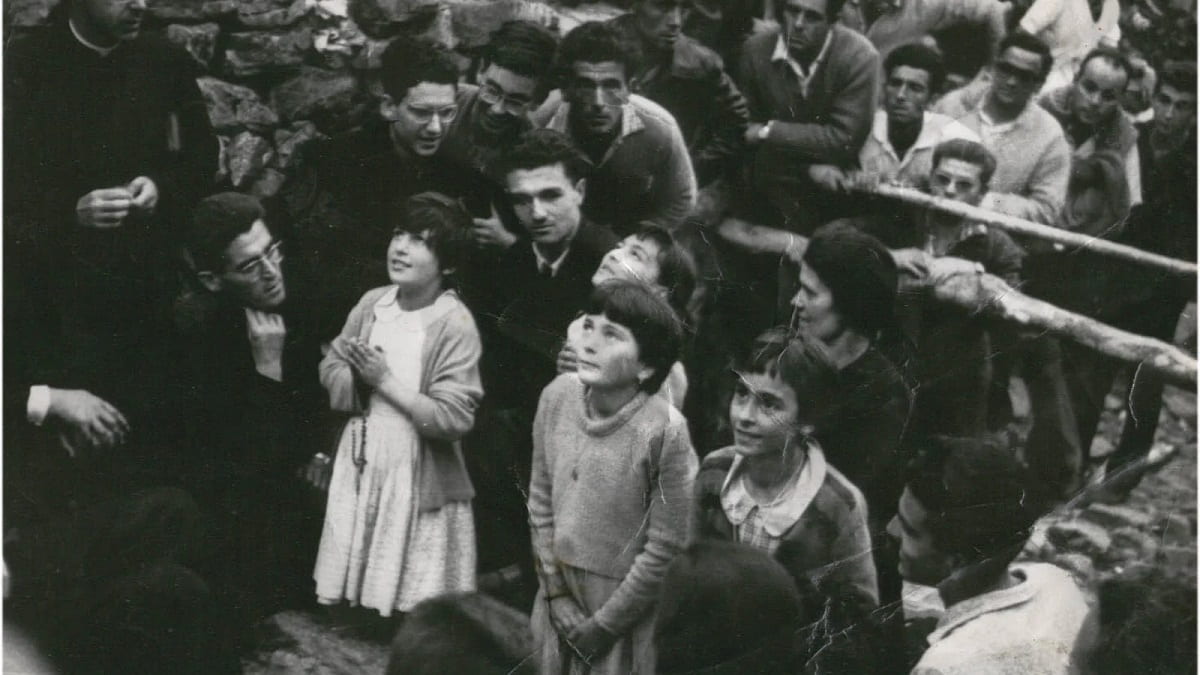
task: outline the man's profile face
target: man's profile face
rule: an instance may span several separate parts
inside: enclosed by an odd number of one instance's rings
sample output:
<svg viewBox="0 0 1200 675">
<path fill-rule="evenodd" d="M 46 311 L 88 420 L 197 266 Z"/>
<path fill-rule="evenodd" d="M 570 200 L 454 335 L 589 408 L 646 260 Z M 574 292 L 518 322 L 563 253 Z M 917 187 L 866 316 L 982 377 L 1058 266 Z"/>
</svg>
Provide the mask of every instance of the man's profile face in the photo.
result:
<svg viewBox="0 0 1200 675">
<path fill-rule="evenodd" d="M 1010 47 L 1001 54 L 993 65 L 993 79 L 991 95 L 996 102 L 1008 108 L 1023 109 L 1042 84 L 1042 57 L 1036 53 L 1016 47 Z"/>
<path fill-rule="evenodd" d="M 480 92 L 480 100 L 483 105 L 483 114 L 479 116 L 478 122 L 486 133 L 494 136 L 510 132 L 515 134 L 519 130 L 520 124 L 534 104 L 538 83 L 535 78 L 518 74 L 506 68 L 489 63 L 479 75 Z"/>
<path fill-rule="evenodd" d="M 584 180 L 572 182 L 561 163 L 527 170 L 519 169 L 509 172 L 506 178 L 506 188 L 512 205 L 516 214 L 534 242 L 545 245 L 561 244 L 571 239 L 577 230 L 581 221 L 581 208 L 584 196 Z"/>
<path fill-rule="evenodd" d="M 1080 71 L 1072 85 L 1070 92 L 1070 107 L 1073 117 L 1079 122 L 1086 125 L 1094 125 L 1109 119 L 1120 110 L 1121 97 L 1128 82 L 1126 71 L 1105 58 L 1097 57 L 1088 61 Z"/>
<path fill-rule="evenodd" d="M 900 498 L 898 511 L 887 527 L 888 534 L 899 542 L 899 571 L 904 580 L 934 587 L 951 575 L 955 568 L 953 558 L 938 549 L 929 525 L 932 515 L 907 487 Z"/>
<path fill-rule="evenodd" d="M 146 8 L 146 0 L 80 0 L 93 28 L 108 37 L 112 42 L 133 40 L 139 35 Z"/>
<path fill-rule="evenodd" d="M 884 92 L 884 106 L 890 121 L 902 124 L 912 124 L 921 120 L 932 93 L 930 85 L 930 75 L 927 70 L 901 65 L 893 68 L 887 77 Z"/>
<path fill-rule="evenodd" d="M 563 93 L 571 107 L 572 126 L 585 134 L 604 135 L 613 133 L 620 123 L 624 104 L 629 100 L 630 93 L 627 74 L 623 65 L 613 61 L 594 63 L 580 61 L 573 63 L 570 69 L 569 81 Z"/>
<path fill-rule="evenodd" d="M 1155 115 L 1154 120 L 1155 129 L 1158 133 L 1171 136 L 1178 135 L 1185 135 L 1195 128 L 1196 122 L 1196 93 L 1183 91 L 1167 83 L 1162 83 L 1152 100 Z"/>
<path fill-rule="evenodd" d="M 388 97 L 381 105 L 381 114 L 389 122 L 391 138 L 397 146 L 418 156 L 427 157 L 435 154 L 445 137 L 448 125 L 457 117 L 456 92 L 454 85 L 442 83 L 421 82 L 409 89 L 403 99 L 397 102 Z"/>
<path fill-rule="evenodd" d="M 814 59 L 822 47 L 834 21 L 827 14 L 828 0 L 784 0 L 781 14 L 783 35 L 789 51 L 799 58 Z"/>
<path fill-rule="evenodd" d="M 206 281 L 205 285 L 212 290 L 227 294 L 242 306 L 263 311 L 271 311 L 278 308 L 286 298 L 286 289 L 282 267 L 283 256 L 280 242 L 274 239 L 264 222 L 260 220 L 254 222 L 250 229 L 233 240 L 226 249 L 224 256 L 225 264 L 224 269 L 214 275 L 215 284 Z"/>
<path fill-rule="evenodd" d="M 635 25 L 642 42 L 650 48 L 665 53 L 673 49 L 681 34 L 684 17 L 687 7 L 682 0 L 642 0 L 634 6 Z"/>
<path fill-rule="evenodd" d="M 959 159 L 946 157 L 941 159 L 930 173 L 930 191 L 934 196 L 947 198 L 974 206 L 978 206 L 986 191 L 986 187 L 982 181 L 982 167 Z"/>
</svg>

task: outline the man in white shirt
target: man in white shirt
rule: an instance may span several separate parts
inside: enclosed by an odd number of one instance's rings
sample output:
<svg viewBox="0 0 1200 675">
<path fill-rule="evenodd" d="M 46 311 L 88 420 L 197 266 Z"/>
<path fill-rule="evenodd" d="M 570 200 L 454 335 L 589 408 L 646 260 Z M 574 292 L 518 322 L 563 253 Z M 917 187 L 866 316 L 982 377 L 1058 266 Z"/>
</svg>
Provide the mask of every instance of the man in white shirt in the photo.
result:
<svg viewBox="0 0 1200 675">
<path fill-rule="evenodd" d="M 927 639 L 929 646 L 912 672 L 921 675 L 1036 673 L 1043 675 L 1079 673 L 1094 639 L 1097 625 L 1089 600 L 1066 571 L 1048 564 L 1011 564 L 1027 540 L 1037 514 L 1027 507 L 1025 473 L 1008 450 L 976 439 L 932 438 L 925 441 L 925 462 L 914 470 L 899 501 L 899 512 L 889 525 L 889 533 L 900 541 L 900 574 L 909 582 L 936 587 L 947 609 Z"/>
</svg>

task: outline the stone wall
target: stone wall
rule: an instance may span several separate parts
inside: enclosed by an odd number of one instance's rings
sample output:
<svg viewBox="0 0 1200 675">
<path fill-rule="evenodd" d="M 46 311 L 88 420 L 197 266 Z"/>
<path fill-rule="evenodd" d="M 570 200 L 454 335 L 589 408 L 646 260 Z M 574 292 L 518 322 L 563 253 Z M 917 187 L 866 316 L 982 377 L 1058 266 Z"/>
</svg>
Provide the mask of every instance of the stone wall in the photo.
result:
<svg viewBox="0 0 1200 675">
<path fill-rule="evenodd" d="M 618 10 L 602 5 L 585 5 L 569 9 L 523 0 L 218 0 L 149 0 L 147 31 L 161 32 L 191 55 L 203 73 L 198 82 L 222 145 L 220 179 L 228 178 L 236 188 L 264 197 L 276 193 L 293 167 L 298 148 L 308 140 L 352 128 L 373 112 L 374 70 L 387 43 L 399 34 L 421 35 L 457 50 L 464 72 L 491 32 L 508 19 L 534 20 L 561 34 L 583 21 L 615 15 Z M 43 25 L 58 0 L 5 0 L 6 31 L 10 34 Z"/>
</svg>

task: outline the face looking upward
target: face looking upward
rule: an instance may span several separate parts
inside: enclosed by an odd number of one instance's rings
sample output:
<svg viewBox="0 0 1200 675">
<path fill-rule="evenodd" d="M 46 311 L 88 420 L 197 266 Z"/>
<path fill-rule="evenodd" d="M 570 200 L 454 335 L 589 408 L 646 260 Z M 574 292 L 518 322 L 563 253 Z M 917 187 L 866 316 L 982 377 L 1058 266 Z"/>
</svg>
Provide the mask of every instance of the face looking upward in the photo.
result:
<svg viewBox="0 0 1200 675">
<path fill-rule="evenodd" d="M 780 452 L 787 446 L 798 429 L 798 419 L 799 411 L 795 392 L 777 376 L 760 373 L 736 372 L 737 380 L 730 406 L 730 423 L 733 429 L 736 451 L 743 456 L 760 456 Z"/>
<path fill-rule="evenodd" d="M 398 229 L 394 232 L 387 250 L 387 259 L 389 279 L 394 284 L 398 285 L 404 295 L 418 296 L 443 282 L 444 273 L 434 252 L 427 244 L 427 232 L 417 234 Z"/>
<path fill-rule="evenodd" d="M 845 327 L 842 318 L 835 308 L 832 292 L 815 273 L 810 265 L 803 265 L 799 277 L 799 290 L 792 300 L 796 320 L 812 336 L 828 345 L 845 331 Z"/>
<path fill-rule="evenodd" d="M 1197 96 L 1195 92 L 1188 92 L 1182 91 L 1167 83 L 1162 83 L 1152 100 L 1155 115 L 1154 119 L 1155 131 L 1165 137 L 1181 137 L 1189 133 L 1196 127 L 1196 108 Z"/>
<path fill-rule="evenodd" d="M 828 0 L 781 0 L 784 2 L 782 10 L 782 26 L 783 36 L 790 52 L 800 60 L 808 61 L 814 59 L 820 51 L 836 17 L 827 16 Z"/>
<path fill-rule="evenodd" d="M 421 157 L 427 157 L 436 153 L 445 136 L 447 128 L 457 115 L 456 90 L 452 84 L 421 82 L 409 89 L 404 98 L 399 103 L 387 97 L 381 105 L 381 114 L 390 124 L 390 131 L 393 142 L 399 147 Z"/>
<path fill-rule="evenodd" d="M 925 70 L 902 65 L 894 67 L 888 75 L 884 91 L 884 102 L 889 121 L 901 124 L 912 124 L 920 122 L 923 118 L 924 111 L 932 93 L 930 85 L 930 73 Z"/>
<path fill-rule="evenodd" d="M 600 136 L 614 133 L 620 124 L 624 104 L 629 100 L 628 76 L 623 65 L 613 61 L 593 63 L 579 61 L 571 64 L 569 80 L 563 92 L 565 98 L 571 106 L 570 112 L 572 128 L 584 134 Z"/>
<path fill-rule="evenodd" d="M 516 170 L 509 172 L 506 178 L 508 195 L 515 212 L 535 243 L 550 246 L 562 244 L 570 240 L 578 229 L 582 217 L 581 212 L 585 184 L 583 178 L 572 183 L 561 163 L 528 170 Z"/>
<path fill-rule="evenodd" d="M 1040 88 L 1043 82 L 1042 69 L 1043 59 L 1036 53 L 1016 47 L 1010 47 L 1004 51 L 993 65 L 993 83 L 989 94 L 993 101 L 1003 108 L 1013 110 L 1023 110 L 1033 96 Z"/>
<path fill-rule="evenodd" d="M 652 376 L 654 371 L 641 362 L 639 347 L 634 335 L 627 327 L 600 315 L 585 315 L 580 337 L 577 370 L 580 381 L 590 387 L 602 390 L 617 390 L 629 387 L 635 387 Z"/>
<path fill-rule="evenodd" d="M 888 523 L 887 533 L 900 543 L 899 572 L 904 579 L 911 582 L 931 586 L 936 586 L 951 575 L 956 567 L 954 558 L 938 550 L 929 523 L 932 515 L 906 487 L 899 501 L 898 514 Z"/>
<path fill-rule="evenodd" d="M 1086 125 L 1095 125 L 1109 119 L 1120 110 L 1121 97 L 1128 81 L 1127 72 L 1108 59 L 1100 56 L 1088 61 L 1078 74 L 1070 90 L 1070 106 L 1072 114 L 1077 121 Z"/>
<path fill-rule="evenodd" d="M 682 33 L 682 26 L 687 7 L 679 0 L 642 0 L 634 6 L 635 26 L 642 42 L 648 49 L 660 52 L 671 52 Z"/>
<path fill-rule="evenodd" d="M 200 272 L 200 281 L 211 291 L 227 294 L 242 306 L 262 311 L 270 311 L 279 307 L 286 298 L 286 288 L 282 268 L 283 255 L 281 242 L 274 239 L 263 221 L 259 220 L 253 223 L 249 230 L 235 238 L 227 247 L 224 254 L 224 268 L 221 272 L 205 271 Z"/>
<path fill-rule="evenodd" d="M 488 64 L 479 77 L 480 86 L 479 95 L 480 102 L 484 105 L 483 114 L 478 117 L 478 123 L 485 132 L 493 136 L 509 133 L 516 134 L 521 123 L 534 103 L 538 84 L 535 78 L 519 74 L 495 64 Z"/>
<path fill-rule="evenodd" d="M 607 253 L 592 278 L 593 287 L 613 279 L 638 281 L 653 286 L 657 286 L 660 273 L 659 256 L 663 253 L 658 243 L 648 238 L 641 238 L 635 234 L 627 237 Z"/>
</svg>

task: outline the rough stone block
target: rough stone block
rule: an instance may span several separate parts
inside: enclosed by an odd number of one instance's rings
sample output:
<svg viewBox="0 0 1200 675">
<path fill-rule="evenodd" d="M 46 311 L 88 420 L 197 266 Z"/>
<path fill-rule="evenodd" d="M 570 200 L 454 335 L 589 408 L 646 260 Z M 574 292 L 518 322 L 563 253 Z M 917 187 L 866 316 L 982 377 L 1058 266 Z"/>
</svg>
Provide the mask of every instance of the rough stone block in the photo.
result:
<svg viewBox="0 0 1200 675">
<path fill-rule="evenodd" d="M 235 186 L 240 188 L 249 185 L 260 176 L 271 158 L 271 143 L 263 138 L 247 131 L 241 133 L 234 137 L 227 148 L 228 168 L 230 178 Z"/>
<path fill-rule="evenodd" d="M 304 121 L 294 124 L 291 129 L 278 129 L 274 132 L 275 150 L 274 160 L 271 166 L 286 173 L 295 165 L 300 150 L 308 143 L 323 136 L 312 122 Z"/>
<path fill-rule="evenodd" d="M 1086 555 L 1079 553 L 1067 553 L 1056 557 L 1055 562 L 1058 566 L 1074 574 L 1079 581 L 1086 583 L 1090 583 L 1095 576 L 1095 566 L 1091 558 Z"/>
<path fill-rule="evenodd" d="M 4 7 L 4 16 L 8 28 L 36 27 L 45 24 L 52 9 L 57 5 L 60 0 L 5 0 Z"/>
<path fill-rule="evenodd" d="M 1061 551 L 1079 552 L 1091 556 L 1096 556 L 1105 553 L 1111 545 L 1111 537 L 1105 529 L 1093 523 L 1083 520 L 1077 520 L 1056 523 L 1050 526 L 1047 532 L 1048 541 Z"/>
<path fill-rule="evenodd" d="M 286 175 L 275 169 L 269 167 L 264 169 L 261 176 L 254 182 L 249 191 L 253 195 L 261 199 L 265 199 L 274 196 L 280 189 L 283 185 L 286 179 Z"/>
<path fill-rule="evenodd" d="M 1164 544 L 1174 546 L 1190 546 L 1195 547 L 1195 533 L 1193 527 L 1193 521 L 1183 514 L 1179 513 L 1172 513 L 1163 517 L 1155 523 L 1154 531 L 1161 539 Z"/>
<path fill-rule="evenodd" d="M 238 5 L 237 0 L 156 0 L 148 5 L 148 13 L 153 17 L 163 22 L 201 22 L 212 21 L 232 14 L 237 11 Z"/>
<path fill-rule="evenodd" d="M 358 90 L 355 78 L 349 73 L 306 67 L 299 74 L 276 87 L 271 94 L 274 107 L 281 117 L 287 120 L 322 118 L 349 111 L 354 105 Z"/>
<path fill-rule="evenodd" d="M 1110 556 L 1118 550 L 1122 552 L 1122 558 L 1129 560 L 1148 560 L 1152 558 L 1159 547 L 1159 541 L 1147 532 L 1133 527 L 1120 527 L 1112 531 L 1112 549 L 1110 549 Z"/>
<path fill-rule="evenodd" d="M 264 131 L 279 124 L 279 117 L 273 110 L 263 103 L 257 94 L 250 88 L 230 83 L 211 77 L 203 77 L 196 80 L 207 104 L 210 119 L 216 131 L 230 131 L 248 129 L 256 131 Z"/>
<path fill-rule="evenodd" d="M 230 35 L 229 47 L 225 52 L 227 73 L 237 77 L 243 77 L 266 73 L 295 69 L 303 64 L 305 54 L 312 46 L 312 38 L 311 29 L 302 28 L 285 32 L 261 32 L 239 33 Z"/>
<path fill-rule="evenodd" d="M 167 27 L 166 35 L 169 40 L 185 49 L 192 58 L 207 72 L 215 52 L 216 41 L 221 29 L 216 23 L 204 23 L 196 25 L 172 24 Z"/>
<path fill-rule="evenodd" d="M 1091 522 L 1104 528 L 1113 529 L 1123 527 L 1129 527 L 1143 529 L 1149 528 L 1153 522 L 1153 517 L 1146 511 L 1123 505 L 1109 505 L 1095 502 L 1082 512 L 1082 517 Z"/>
<path fill-rule="evenodd" d="M 557 32 L 559 24 L 559 16 L 551 7 L 543 3 L 524 0 L 457 0 L 449 5 L 452 18 L 453 33 L 460 47 L 479 47 L 488 42 L 492 33 L 506 21 L 513 20 L 527 20 L 539 23 Z"/>
<path fill-rule="evenodd" d="M 253 0 L 238 4 L 237 19 L 242 25 L 253 28 L 280 28 L 292 25 L 308 14 L 311 6 L 308 0 L 294 0 L 290 5 L 282 6 L 272 0 Z"/>
</svg>

